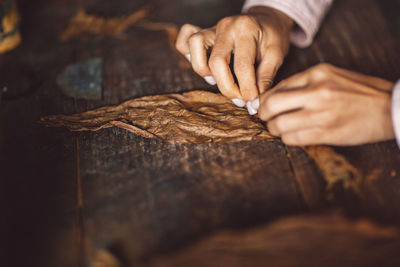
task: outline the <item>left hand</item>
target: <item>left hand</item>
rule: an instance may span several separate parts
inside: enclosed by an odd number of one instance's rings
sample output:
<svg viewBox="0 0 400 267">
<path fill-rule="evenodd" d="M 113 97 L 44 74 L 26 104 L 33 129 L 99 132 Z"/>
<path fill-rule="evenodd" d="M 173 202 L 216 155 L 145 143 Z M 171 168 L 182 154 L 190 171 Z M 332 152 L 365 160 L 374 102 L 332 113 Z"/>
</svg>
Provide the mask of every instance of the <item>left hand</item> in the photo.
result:
<svg viewBox="0 0 400 267">
<path fill-rule="evenodd" d="M 222 18 L 214 27 L 203 29 L 186 23 L 180 30 L 177 38 L 176 47 L 180 53 L 190 59 L 194 71 L 204 78 L 208 83 L 213 84 L 217 83 L 222 94 L 231 99 L 239 106 L 244 106 L 246 102 L 252 101 L 271 86 L 277 71 L 281 65 L 289 49 L 290 32 L 294 23 L 292 19 L 280 11 L 267 7 L 260 6 L 251 8 L 246 14 Z M 229 67 L 232 55 L 234 53 L 233 68 L 238 82 L 236 85 L 234 76 Z M 257 69 L 254 63 L 258 64 Z"/>
<path fill-rule="evenodd" d="M 262 95 L 260 99 L 259 116 L 262 120 L 267 121 L 270 132 L 282 138 L 283 142 L 289 145 L 311 145 L 318 144 L 343 145 L 356 145 L 394 139 L 394 131 L 391 116 L 391 91 L 394 85 L 393 83 L 379 78 L 364 75 L 338 68 L 328 64 L 320 64 L 280 82 L 276 87 Z"/>
</svg>

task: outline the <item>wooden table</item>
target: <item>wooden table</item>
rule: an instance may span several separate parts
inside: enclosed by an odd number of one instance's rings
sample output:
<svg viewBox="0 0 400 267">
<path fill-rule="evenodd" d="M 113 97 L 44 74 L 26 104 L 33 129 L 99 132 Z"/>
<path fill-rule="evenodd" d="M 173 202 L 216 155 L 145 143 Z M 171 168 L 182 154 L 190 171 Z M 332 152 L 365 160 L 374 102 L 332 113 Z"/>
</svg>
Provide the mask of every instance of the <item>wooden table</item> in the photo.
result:
<svg viewBox="0 0 400 267">
<path fill-rule="evenodd" d="M 143 138 L 117 128 L 107 129 L 96 132 L 71 133 L 67 130 L 45 128 L 36 123 L 41 116 L 49 114 L 70 114 L 117 103 L 140 96 L 197 89 L 217 90 L 209 86 L 190 69 L 179 63 L 183 59 L 171 47 L 164 31 L 148 31 L 135 25 L 127 30 L 125 39 L 109 38 L 88 35 L 62 43 L 58 37 L 78 9 L 85 8 L 88 13 L 108 17 L 127 15 L 144 6 L 151 6 L 151 20 L 171 22 L 176 24 L 191 23 L 205 27 L 213 25 L 222 17 L 240 12 L 242 1 L 177 0 L 169 1 L 153 0 L 119 1 L 97 0 L 26 0 L 20 2 L 23 42 L 19 48 L 0 57 L 0 87 L 8 87 L 0 102 L 0 171 L 4 220 L 1 225 L 7 238 L 6 251 L 10 266 L 85 266 L 94 251 L 104 249 L 127 265 L 183 247 L 217 229 L 232 228 L 250 228 L 284 216 L 338 209 L 351 217 L 367 217 L 386 224 L 398 224 L 400 220 L 400 153 L 394 141 L 355 147 L 334 149 L 360 170 L 365 180 L 362 185 L 364 197 L 339 186 L 332 200 L 325 197 L 325 182 L 315 163 L 302 148 L 286 146 L 279 141 L 271 142 L 262 141 L 204 145 L 171 144 L 157 140 Z M 322 61 L 394 81 L 400 77 L 400 2 L 385 0 L 348 0 L 337 1 L 326 18 L 313 45 L 306 49 L 292 48 L 278 76 L 277 81 Z M 67 66 L 93 57 L 102 57 L 104 61 L 103 99 L 99 101 L 78 100 L 63 95 L 56 84 L 56 77 Z"/>
</svg>

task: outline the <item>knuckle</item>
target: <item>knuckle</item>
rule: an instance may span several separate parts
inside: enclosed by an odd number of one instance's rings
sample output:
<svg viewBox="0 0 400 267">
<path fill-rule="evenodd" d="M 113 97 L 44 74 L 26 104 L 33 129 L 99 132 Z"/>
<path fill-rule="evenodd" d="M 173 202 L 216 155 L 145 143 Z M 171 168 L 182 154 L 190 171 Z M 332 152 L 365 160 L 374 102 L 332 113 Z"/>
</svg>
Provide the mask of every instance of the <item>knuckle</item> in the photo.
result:
<svg viewBox="0 0 400 267">
<path fill-rule="evenodd" d="M 248 72 L 249 72 L 249 68 L 250 66 L 245 62 L 240 60 L 235 62 L 233 68 L 234 66 L 234 72 L 238 74 L 242 74 Z"/>
<path fill-rule="evenodd" d="M 193 25 L 191 24 L 187 24 L 187 23 L 183 25 L 182 24 L 181 31 L 187 31 L 197 28 Z"/>
<path fill-rule="evenodd" d="M 334 100 L 335 96 L 335 91 L 332 87 L 325 83 L 324 83 L 320 85 L 318 89 L 319 98 L 324 101 L 330 101 Z"/>
<path fill-rule="evenodd" d="M 333 65 L 329 64 L 330 63 L 322 62 L 324 63 L 320 63 L 316 66 L 323 69 L 330 70 L 332 69 Z"/>
<path fill-rule="evenodd" d="M 261 87 L 266 89 L 271 87 L 273 83 L 273 81 L 272 77 L 268 76 L 263 76 L 265 77 L 259 77 L 258 82 L 259 83 Z"/>
<path fill-rule="evenodd" d="M 189 44 L 191 45 L 197 43 L 203 43 L 204 41 L 204 35 L 201 33 L 196 33 L 192 35 L 189 39 Z"/>
<path fill-rule="evenodd" d="M 254 30 L 254 29 L 258 28 L 258 25 L 254 19 L 254 18 L 251 17 L 246 15 L 237 16 L 234 23 L 238 30 L 246 30 L 250 29 Z"/>
<path fill-rule="evenodd" d="M 208 63 L 211 70 L 215 70 L 219 68 L 221 66 L 225 64 L 225 62 L 224 58 L 218 55 L 212 54 L 211 55 L 209 59 L 209 63 Z"/>
<path fill-rule="evenodd" d="M 226 18 L 222 18 L 217 24 L 217 28 L 222 28 L 220 27 L 224 28 L 228 26 L 232 25 L 232 24 L 234 20 L 234 18 L 232 17 L 224 17 Z"/>
<path fill-rule="evenodd" d="M 192 67 L 194 71 L 198 74 L 203 77 L 208 75 L 209 73 L 207 67 L 201 64 L 192 64 Z"/>
<path fill-rule="evenodd" d="M 339 121 L 339 117 L 337 113 L 335 112 L 329 111 L 325 111 L 324 113 L 323 111 L 321 115 L 320 113 L 320 118 L 318 119 L 322 122 L 322 126 L 327 127 L 334 126 L 335 124 L 336 126 Z"/>
<path fill-rule="evenodd" d="M 321 63 L 311 68 L 311 77 L 316 80 L 325 80 L 330 74 L 333 66 L 327 63 Z"/>
</svg>

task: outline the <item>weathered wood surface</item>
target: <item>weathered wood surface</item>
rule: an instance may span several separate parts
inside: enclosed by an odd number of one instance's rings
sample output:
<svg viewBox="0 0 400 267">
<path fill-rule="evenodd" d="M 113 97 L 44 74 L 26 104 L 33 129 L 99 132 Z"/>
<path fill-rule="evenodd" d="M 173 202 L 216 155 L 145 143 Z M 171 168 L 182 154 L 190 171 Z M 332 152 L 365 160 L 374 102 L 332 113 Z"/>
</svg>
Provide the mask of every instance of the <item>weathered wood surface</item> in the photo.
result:
<svg viewBox="0 0 400 267">
<path fill-rule="evenodd" d="M 400 247 L 400 240 L 398 230 L 392 227 L 382 227 L 365 220 L 347 220 L 337 214 L 325 215 L 292 216 L 277 220 L 272 223 L 245 231 L 222 231 L 211 235 L 189 247 L 175 253 L 154 259 L 143 266 L 161 267 L 178 266 L 196 266 L 219 267 L 228 266 L 232 267 L 249 266 L 259 267 L 268 266 L 284 267 L 301 266 L 398 266 L 400 262 L 400 256 L 397 252 Z"/>
<path fill-rule="evenodd" d="M 334 188 L 334 199 L 327 199 L 324 179 L 314 162 L 303 149 L 283 146 L 280 142 L 247 142 L 218 145 L 174 145 L 156 140 L 145 139 L 119 129 L 107 129 L 99 132 L 74 134 L 64 130 L 43 128 L 35 123 L 41 115 L 80 112 L 100 106 L 115 104 L 134 97 L 163 93 L 202 89 L 216 90 L 179 62 L 183 59 L 170 46 L 167 36 L 163 31 L 149 31 L 136 27 L 128 28 L 126 39 L 104 38 L 88 35 L 65 42 L 59 42 L 59 35 L 66 27 L 70 18 L 81 8 L 100 16 L 115 17 L 129 14 L 144 6 L 151 6 L 150 20 L 211 26 L 221 17 L 240 12 L 241 1 L 162 1 L 50 0 L 20 1 L 23 43 L 18 49 L 0 57 L 0 86 L 9 88 L 0 101 L 0 150 L 1 180 L 5 185 L 7 250 L 9 266 L 83 266 L 94 262 L 99 251 L 105 251 L 127 266 L 184 247 L 218 229 L 235 228 L 250 228 L 287 215 L 338 208 L 350 216 L 364 216 L 390 224 L 398 224 L 400 220 L 400 155 L 394 141 L 352 148 L 335 148 L 360 170 L 363 180 L 359 187 L 361 195 L 338 186 Z M 348 0 L 335 3 L 313 45 L 306 49 L 292 48 L 285 64 L 279 73 L 278 80 L 320 62 L 329 62 L 339 66 L 394 80 L 400 77 L 400 18 L 394 10 L 400 10 L 397 1 L 365 0 Z M 56 85 L 56 77 L 66 66 L 96 56 L 102 57 L 105 63 L 102 101 L 76 100 L 63 95 Z"/>
</svg>

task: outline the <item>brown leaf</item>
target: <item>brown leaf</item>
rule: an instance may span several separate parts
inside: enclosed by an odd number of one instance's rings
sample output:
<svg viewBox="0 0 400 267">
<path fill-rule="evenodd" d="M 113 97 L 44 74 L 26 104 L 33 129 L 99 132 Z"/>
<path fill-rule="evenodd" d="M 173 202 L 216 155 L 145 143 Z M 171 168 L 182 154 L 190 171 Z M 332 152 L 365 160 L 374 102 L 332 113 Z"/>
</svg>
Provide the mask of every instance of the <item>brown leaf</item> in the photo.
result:
<svg viewBox="0 0 400 267">
<path fill-rule="evenodd" d="M 99 16 L 87 14 L 85 10 L 81 9 L 77 13 L 74 17 L 72 17 L 67 28 L 61 33 L 60 38 L 61 41 L 66 41 L 72 38 L 80 35 L 86 33 L 108 37 L 121 37 L 125 30 L 133 25 L 139 21 L 145 18 L 149 15 L 149 9 L 141 9 L 135 12 L 130 15 L 125 17 L 115 18 L 104 18 Z"/>
<path fill-rule="evenodd" d="M 249 116 L 246 110 L 234 106 L 228 99 L 221 95 L 205 91 L 193 91 L 189 93 L 148 96 L 130 100 L 117 106 L 105 107 L 79 114 L 69 115 L 54 115 L 41 118 L 40 123 L 52 127 L 66 127 L 73 131 L 96 131 L 101 129 L 115 126 L 148 138 L 156 138 L 175 143 L 192 143 L 196 144 L 203 143 L 247 141 L 252 140 L 266 140 L 275 139 L 268 132 L 262 121 L 257 118 Z"/>
<path fill-rule="evenodd" d="M 349 163 L 345 157 L 335 152 L 332 148 L 324 146 L 311 146 L 306 148 L 307 153 L 313 158 L 316 163 L 318 167 L 321 171 L 327 183 L 326 190 L 329 198 L 333 198 L 333 189 L 336 184 L 341 184 L 345 190 L 351 189 L 360 197 L 364 197 L 360 187 L 363 180 L 363 177 L 360 171 L 350 163 Z"/>
</svg>

